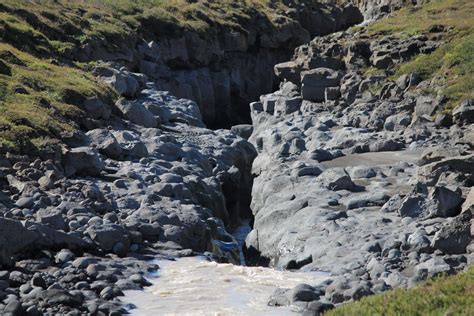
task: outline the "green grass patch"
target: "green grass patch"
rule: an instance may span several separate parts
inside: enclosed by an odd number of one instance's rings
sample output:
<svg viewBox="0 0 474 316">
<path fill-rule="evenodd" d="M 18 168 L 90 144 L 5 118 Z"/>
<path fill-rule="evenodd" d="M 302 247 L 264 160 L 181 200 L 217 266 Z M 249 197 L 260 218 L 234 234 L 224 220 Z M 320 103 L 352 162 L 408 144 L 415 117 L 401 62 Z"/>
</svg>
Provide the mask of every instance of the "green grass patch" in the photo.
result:
<svg viewBox="0 0 474 316">
<path fill-rule="evenodd" d="M 357 302 L 349 303 L 333 310 L 325 314 L 327 316 L 339 316 L 384 315 L 388 316 L 393 315 L 408 315 L 412 316 L 435 315 L 474 315 L 474 267 L 470 267 L 468 270 L 457 275 L 434 278 L 428 281 L 424 285 L 411 289 L 395 289 L 382 294 L 366 297 Z"/>
<path fill-rule="evenodd" d="M 90 72 L 97 63 L 70 60 L 71 52 L 90 42 L 101 45 L 111 51 L 119 50 L 133 43 L 133 38 L 141 36 L 148 40 L 155 39 L 159 36 L 177 36 L 186 31 L 195 31 L 204 39 L 220 37 L 223 32 L 238 31 L 247 33 L 253 19 L 258 19 L 260 27 L 277 27 L 275 22 L 287 7 L 279 0 L 134 0 L 3 0 L 0 4 L 0 142 L 21 150 L 28 150 L 36 145 L 58 138 L 61 132 L 79 128 L 78 123 L 83 114 L 80 104 L 86 98 L 95 96 L 111 99 L 112 91 L 96 82 Z"/>
<path fill-rule="evenodd" d="M 434 0 L 420 7 L 407 7 L 396 12 L 389 17 L 376 22 L 366 27 L 370 36 L 397 35 L 402 38 L 417 35 L 425 35 L 429 37 L 435 35 L 429 31 L 438 26 L 442 26 L 446 32 L 441 33 L 444 43 L 436 50 L 429 54 L 422 54 L 411 60 L 400 65 L 396 70 L 393 79 L 403 74 L 412 73 L 417 73 L 424 79 L 439 78 L 441 92 L 447 97 L 447 104 L 445 111 L 451 111 L 464 100 L 474 97 L 474 50 L 474 0 Z"/>
<path fill-rule="evenodd" d="M 447 27 L 451 27 L 457 30 L 466 30 L 473 26 L 474 1 L 468 0 L 434 0 L 420 7 L 406 7 L 396 12 L 388 18 L 380 20 L 368 26 L 368 30 L 370 34 L 385 34 L 404 33 L 410 36 L 425 33 L 430 30 L 433 26 L 440 25 Z"/>
<path fill-rule="evenodd" d="M 3 71 L 0 75 L 0 142 L 7 144 L 19 150 L 28 150 L 47 139 L 57 139 L 61 132 L 77 129 L 79 120 L 84 115 L 80 105 L 80 100 L 90 97 L 99 97 L 105 100 L 110 99 L 112 93 L 110 89 L 96 81 L 93 76 L 78 69 L 55 65 L 46 60 L 40 59 L 19 50 L 7 44 L 0 43 L 0 61 L 10 69 L 9 73 Z"/>
<path fill-rule="evenodd" d="M 63 53 L 66 46 L 92 41 L 100 41 L 113 49 L 128 43 L 131 36 L 138 33 L 151 36 L 165 35 L 169 36 L 178 35 L 188 30 L 196 32 L 204 38 L 216 36 L 223 30 L 233 30 L 247 33 L 252 30 L 245 29 L 255 17 L 259 16 L 268 27 L 277 27 L 276 19 L 288 8 L 280 0 L 199 0 L 195 1 L 187 0 L 61 0 L 54 1 L 33 0 L 4 0 L 0 6 L 0 38 L 20 49 L 39 54 Z M 60 42 L 67 42 L 63 46 Z"/>
</svg>

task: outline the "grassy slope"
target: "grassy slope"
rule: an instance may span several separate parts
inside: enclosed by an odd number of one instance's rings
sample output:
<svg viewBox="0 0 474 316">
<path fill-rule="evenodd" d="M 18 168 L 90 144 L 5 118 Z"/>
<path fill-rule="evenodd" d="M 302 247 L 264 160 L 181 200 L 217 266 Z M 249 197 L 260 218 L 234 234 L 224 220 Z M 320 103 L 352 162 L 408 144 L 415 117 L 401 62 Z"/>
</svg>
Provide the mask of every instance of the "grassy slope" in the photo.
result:
<svg viewBox="0 0 474 316">
<path fill-rule="evenodd" d="M 395 34 L 400 33 L 406 36 L 422 34 L 430 34 L 429 30 L 438 25 L 442 25 L 447 31 L 443 39 L 445 43 L 433 53 L 419 56 L 413 60 L 402 65 L 397 69 L 396 76 L 407 73 L 414 72 L 419 74 L 425 79 L 438 77 L 442 87 L 441 91 L 448 99 L 448 105 L 447 110 L 451 110 L 463 100 L 474 97 L 474 40 L 474 0 L 435 0 L 419 9 L 402 9 L 389 18 L 380 21 L 368 27 L 369 34 Z"/>
<path fill-rule="evenodd" d="M 108 45 L 111 50 L 126 42 L 130 36 L 139 32 L 150 32 L 149 36 L 158 36 L 162 33 L 169 35 L 191 29 L 207 37 L 220 28 L 241 30 L 252 17 L 258 15 L 265 17 L 270 26 L 284 7 L 281 1 L 265 0 L 223 0 L 219 1 L 207 0 L 192 1 L 183 0 L 4 0 L 0 4 L 0 144 L 25 151 L 57 139 L 61 131 L 77 129 L 79 120 L 83 113 L 78 101 L 86 97 L 96 96 L 107 99 L 111 91 L 98 83 L 87 71 L 87 65 L 73 64 L 67 61 L 68 50 L 89 41 L 99 41 Z"/>
<path fill-rule="evenodd" d="M 474 315 L 474 266 L 466 271 L 457 275 L 448 277 L 435 278 L 428 281 L 423 285 L 419 287 L 407 290 L 403 289 L 397 289 L 378 295 L 366 297 L 357 302 L 344 305 L 325 314 L 326 316 L 377 315 L 408 315 L 412 316 L 421 315 Z"/>
</svg>

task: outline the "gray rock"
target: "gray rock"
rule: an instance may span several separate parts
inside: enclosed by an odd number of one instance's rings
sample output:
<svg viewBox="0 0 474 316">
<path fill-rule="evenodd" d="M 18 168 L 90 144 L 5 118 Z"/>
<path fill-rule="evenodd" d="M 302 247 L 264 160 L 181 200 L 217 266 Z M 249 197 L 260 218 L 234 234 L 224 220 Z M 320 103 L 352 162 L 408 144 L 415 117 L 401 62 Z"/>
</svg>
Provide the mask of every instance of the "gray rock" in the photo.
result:
<svg viewBox="0 0 474 316">
<path fill-rule="evenodd" d="M 447 254 L 461 254 L 466 253 L 466 247 L 470 244 L 472 240 L 471 231 L 471 215 L 466 213 L 455 218 L 444 224 L 442 228 L 437 232 L 433 238 L 431 246 L 435 249 L 438 249 L 442 251 Z"/>
<path fill-rule="evenodd" d="M 290 291 L 288 289 L 276 288 L 270 298 L 268 304 L 270 306 L 286 306 L 290 304 L 290 302 L 286 294 Z"/>
<path fill-rule="evenodd" d="M 245 124 L 241 124 L 239 125 L 235 125 L 231 127 L 231 131 L 238 135 L 239 136 L 245 139 L 249 139 L 253 131 L 253 129 L 252 125 Z"/>
<path fill-rule="evenodd" d="M 125 99 L 121 99 L 116 102 L 115 106 L 120 112 L 124 118 L 138 125 L 150 128 L 154 128 L 157 127 L 158 123 L 157 117 L 154 116 L 152 112 L 145 107 L 141 102 L 135 101 L 130 101 Z"/>
<path fill-rule="evenodd" d="M 343 190 L 347 190 L 351 191 L 355 189 L 355 185 L 352 181 L 350 177 L 344 169 L 340 168 L 332 168 L 323 172 L 320 176 L 320 178 L 325 186 L 329 189 L 334 191 Z"/>
<path fill-rule="evenodd" d="M 48 226 L 57 230 L 66 230 L 66 224 L 62 214 L 61 210 L 57 209 L 40 209 L 36 214 L 37 221 Z"/>
<path fill-rule="evenodd" d="M 382 206 L 389 200 L 389 196 L 383 193 L 378 193 L 374 192 L 376 193 L 371 193 L 358 196 L 355 197 L 350 199 L 347 203 L 347 208 L 350 209 L 354 209 L 363 207 L 374 206 Z"/>
<path fill-rule="evenodd" d="M 415 267 L 415 272 L 418 274 L 422 274 L 420 273 L 426 272 L 429 277 L 439 275 L 444 273 L 448 273 L 452 270 L 449 264 L 447 264 L 445 260 L 439 257 L 434 257 L 422 263 L 421 263 Z"/>
<path fill-rule="evenodd" d="M 65 171 L 66 176 L 78 175 L 83 176 L 95 176 L 99 175 L 101 171 L 105 168 L 105 166 L 100 156 L 96 150 L 89 147 L 78 147 L 70 150 L 66 150 L 63 154 L 62 159 L 62 164 Z"/>
<path fill-rule="evenodd" d="M 104 154 L 106 156 L 114 159 L 118 159 L 122 153 L 122 149 L 120 145 L 117 141 L 113 134 L 109 131 L 104 129 L 95 129 L 86 133 L 86 134 L 90 141 L 90 145 L 98 149 L 100 153 Z"/>
<path fill-rule="evenodd" d="M 454 109 L 453 114 L 454 121 L 458 124 L 473 124 L 474 122 L 474 101 L 472 98 L 471 100 L 467 100 L 461 103 L 458 107 Z"/>
<path fill-rule="evenodd" d="M 319 299 L 319 295 L 315 292 L 315 288 L 307 284 L 299 284 L 294 287 L 288 292 L 286 294 L 290 303 L 298 302 L 299 301 L 308 302 L 313 301 Z"/>
<path fill-rule="evenodd" d="M 22 315 L 23 311 L 21 303 L 17 300 L 13 300 L 8 303 L 3 311 L 4 314 L 7 315 L 18 316 Z"/>
<path fill-rule="evenodd" d="M 19 199 L 18 199 L 16 203 L 15 203 L 17 207 L 22 208 L 30 208 L 33 206 L 35 199 L 32 197 L 23 197 Z"/>
<path fill-rule="evenodd" d="M 61 264 L 72 261 L 75 259 L 75 255 L 68 249 L 63 249 L 55 255 L 55 262 Z"/>
<path fill-rule="evenodd" d="M 83 106 L 87 113 L 88 117 L 92 118 L 93 119 L 105 119 L 105 120 L 109 119 L 112 111 L 110 107 L 108 105 L 98 98 L 91 98 L 86 100 L 83 104 Z"/>
<path fill-rule="evenodd" d="M 110 77 L 106 76 L 101 77 L 104 81 L 111 85 L 120 95 L 127 97 L 134 97 L 138 91 L 140 87 L 139 83 L 136 79 L 133 74 L 127 71 L 122 70 L 118 70 L 111 68 L 105 69 L 97 68 L 93 71 L 97 74 L 104 75 L 111 75 Z"/>
<path fill-rule="evenodd" d="M 472 188 L 471 188 L 462 206 L 462 208 L 461 212 L 464 213 L 469 211 L 470 209 L 471 213 L 474 213 L 474 187 Z"/>
<path fill-rule="evenodd" d="M 435 186 L 433 190 L 430 193 L 429 198 L 436 202 L 436 210 L 434 215 L 441 217 L 452 217 L 458 215 L 461 211 L 461 206 L 463 202 L 462 196 L 458 193 L 451 190 L 445 187 L 439 186 Z"/>
<path fill-rule="evenodd" d="M 415 114 L 419 117 L 426 115 L 430 116 L 434 114 L 434 113 L 439 107 L 439 103 L 434 97 L 430 96 L 419 96 L 417 99 L 415 110 Z"/>
<path fill-rule="evenodd" d="M 57 289 L 49 289 L 44 291 L 43 291 L 38 295 L 38 299 L 42 300 L 51 306 L 58 305 L 64 305 L 74 307 L 78 307 L 82 305 L 82 300 L 72 295 L 66 291 Z"/>
<path fill-rule="evenodd" d="M 311 70 L 305 71 L 301 73 L 301 93 L 304 100 L 319 102 L 323 102 L 325 99 L 325 92 L 326 88 L 330 87 L 334 87 L 338 85 L 341 77 L 339 72 L 333 70 L 328 68 L 317 68 Z"/>
<path fill-rule="evenodd" d="M 122 248 L 126 252 L 130 246 L 130 242 L 126 234 L 126 232 L 121 226 L 110 224 L 106 225 L 100 226 L 93 226 L 88 228 L 87 232 L 94 242 L 95 241 L 104 251 L 112 251 L 115 247 Z M 121 246 L 116 246 L 117 243 L 121 243 Z"/>
</svg>

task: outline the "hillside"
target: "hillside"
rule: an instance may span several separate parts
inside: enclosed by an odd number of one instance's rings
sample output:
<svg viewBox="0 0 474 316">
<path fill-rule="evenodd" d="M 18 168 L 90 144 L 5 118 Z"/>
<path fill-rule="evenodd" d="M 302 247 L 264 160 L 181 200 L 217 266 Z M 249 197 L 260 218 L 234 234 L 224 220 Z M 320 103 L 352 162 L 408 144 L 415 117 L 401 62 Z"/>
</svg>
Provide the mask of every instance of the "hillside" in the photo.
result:
<svg viewBox="0 0 474 316">
<path fill-rule="evenodd" d="M 471 308 L 474 218 L 474 2 L 470 0 L 115 0 L 5 0 L 0 3 L 0 314 L 19 315 L 67 314 L 120 315 L 133 309 L 138 313 L 207 314 L 220 311 L 253 315 L 296 312 L 306 315 L 335 314 L 462 314 Z M 160 275 L 170 285 L 160 288 Z"/>
<path fill-rule="evenodd" d="M 272 67 L 276 61 L 288 58 L 292 48 L 309 40 L 311 36 L 328 33 L 359 21 L 360 17 L 348 15 L 353 11 L 316 3 L 306 6 L 295 5 L 291 8 L 278 1 L 202 1 L 149 1 L 4 1 L 0 6 L 0 30 L 1 50 L 0 99 L 2 111 L 0 136 L 4 145 L 27 150 L 64 137 L 64 132 L 77 130 L 85 125 L 82 103 L 89 99 L 97 98 L 111 105 L 117 98 L 91 76 L 91 71 L 99 62 L 118 62 L 127 64 L 131 70 L 143 72 L 180 97 L 187 97 L 201 104 L 205 120 L 211 125 L 227 124 L 228 120 L 240 121 L 247 117 L 246 104 L 262 93 L 273 90 Z M 198 81 L 207 81 L 212 86 L 202 87 Z M 65 73 L 71 73 L 64 82 Z M 154 40 L 152 48 L 146 46 Z M 317 22 L 310 22 L 316 17 Z"/>
</svg>

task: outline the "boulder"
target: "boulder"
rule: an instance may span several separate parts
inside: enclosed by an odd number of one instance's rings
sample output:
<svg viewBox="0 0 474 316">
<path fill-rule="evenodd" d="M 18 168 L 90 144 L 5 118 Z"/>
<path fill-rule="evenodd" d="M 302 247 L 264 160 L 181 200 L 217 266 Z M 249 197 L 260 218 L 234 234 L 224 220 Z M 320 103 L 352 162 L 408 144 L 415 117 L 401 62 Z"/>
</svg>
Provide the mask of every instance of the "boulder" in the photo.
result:
<svg viewBox="0 0 474 316">
<path fill-rule="evenodd" d="M 94 71 L 95 75 L 99 75 L 102 80 L 110 85 L 122 96 L 131 98 L 134 97 L 140 88 L 140 84 L 136 77 L 131 73 L 123 69 L 119 70 L 111 68 L 103 67 L 97 67 Z"/>
<path fill-rule="evenodd" d="M 307 284 L 299 284 L 294 287 L 286 294 L 290 303 L 299 302 L 297 301 L 310 302 L 319 299 L 319 295 L 316 293 L 315 288 Z"/>
<path fill-rule="evenodd" d="M 374 193 L 359 195 L 352 198 L 347 202 L 347 207 L 349 210 L 358 208 L 374 206 L 382 206 L 388 201 L 390 197 L 387 195 L 383 193 L 378 192 L 374 192 Z"/>
<path fill-rule="evenodd" d="M 239 125 L 235 125 L 231 127 L 231 131 L 235 133 L 237 135 L 247 140 L 248 139 L 249 139 L 253 131 L 253 129 L 252 125 L 248 124 L 241 124 Z"/>
<path fill-rule="evenodd" d="M 154 128 L 158 126 L 158 122 L 157 119 L 150 110 L 147 109 L 141 102 L 137 101 L 131 101 L 124 99 L 120 99 L 114 104 L 124 118 L 135 124 L 149 128 Z"/>
<path fill-rule="evenodd" d="M 474 99 L 470 99 L 463 102 L 454 110 L 452 114 L 454 119 L 454 122 L 460 125 L 467 124 L 473 124 L 474 122 Z"/>
<path fill-rule="evenodd" d="M 341 78 L 340 73 L 331 69 L 327 68 L 318 68 L 306 71 L 301 73 L 301 90 L 302 98 L 305 100 L 317 102 L 321 102 L 325 101 L 325 96 L 326 88 L 330 87 L 334 87 L 338 86 Z"/>
<path fill-rule="evenodd" d="M 394 61 L 390 55 L 385 52 L 377 51 L 372 55 L 370 59 L 373 66 L 379 69 L 387 69 L 394 65 Z"/>
<path fill-rule="evenodd" d="M 322 181 L 324 186 L 333 191 L 344 190 L 353 191 L 356 187 L 347 172 L 342 168 L 330 168 L 325 171 L 319 176 Z"/>
<path fill-rule="evenodd" d="M 83 176 L 98 176 L 105 167 L 105 165 L 101 158 L 99 154 L 95 149 L 88 147 L 79 147 L 64 151 L 62 157 L 62 163 L 66 176 L 78 175 Z"/>
<path fill-rule="evenodd" d="M 282 79 L 283 80 L 285 79 L 292 82 L 296 84 L 300 83 L 301 76 L 301 72 L 303 69 L 301 65 L 298 61 L 290 61 L 288 62 L 280 63 L 275 65 L 274 68 L 274 72 L 278 78 Z"/>
<path fill-rule="evenodd" d="M 15 220 L 0 218 L 0 264 L 12 265 L 11 256 L 19 252 L 32 251 L 39 251 L 49 249 L 53 250 L 65 248 L 72 249 L 87 249 L 91 246 L 81 239 L 65 233 L 54 230 L 38 223 L 26 222 L 24 224 Z"/>
<path fill-rule="evenodd" d="M 0 265 L 11 265 L 12 263 L 11 256 L 19 251 L 23 249 L 34 241 L 36 237 L 34 233 L 29 231 L 24 228 L 21 222 L 9 219 L 0 218 Z"/>
<path fill-rule="evenodd" d="M 91 226 L 87 231 L 92 240 L 98 244 L 100 248 L 106 251 L 111 251 L 120 250 L 120 254 L 127 252 L 130 246 L 130 242 L 125 229 L 117 225 L 109 224 L 102 226 Z"/>
<path fill-rule="evenodd" d="M 23 226 L 30 232 L 33 232 L 35 236 L 35 241 L 29 245 L 28 244 L 28 249 L 36 250 L 49 249 L 53 250 L 57 250 L 65 248 L 72 250 L 86 250 L 91 249 L 91 244 L 73 235 L 69 234 L 59 231 L 57 231 L 45 225 L 26 221 Z"/>
<path fill-rule="evenodd" d="M 66 228 L 66 224 L 62 214 L 61 210 L 55 209 L 40 209 L 36 214 L 37 221 L 50 227 L 54 229 L 61 230 L 65 230 Z"/>
<path fill-rule="evenodd" d="M 416 116 L 421 117 L 425 115 L 429 116 L 433 115 L 440 105 L 438 100 L 435 97 L 422 95 L 418 97 L 416 102 L 415 111 Z"/>
<path fill-rule="evenodd" d="M 466 247 L 470 244 L 472 240 L 471 231 L 471 220 L 472 216 L 468 213 L 465 213 L 457 217 L 444 224 L 441 229 L 437 232 L 433 238 L 431 246 L 432 248 L 440 250 L 447 254 L 461 254 L 466 253 Z"/>
<path fill-rule="evenodd" d="M 415 268 L 415 273 L 419 275 L 426 273 L 430 277 L 439 275 L 444 273 L 448 273 L 451 272 L 451 268 L 449 264 L 442 258 L 438 257 L 434 257 L 422 263 L 418 264 Z"/>
<path fill-rule="evenodd" d="M 108 105 L 98 98 L 91 98 L 86 100 L 83 104 L 83 106 L 87 114 L 87 116 L 93 119 L 102 119 L 106 120 L 109 119 L 112 111 L 109 105 Z"/>
<path fill-rule="evenodd" d="M 466 151 L 461 148 L 457 147 L 439 146 L 435 146 L 437 147 L 432 147 L 425 150 L 418 161 L 418 165 L 421 166 L 425 165 L 445 159 L 451 157 L 461 156 L 466 154 Z"/>
<path fill-rule="evenodd" d="M 98 149 L 100 153 L 104 154 L 104 155 L 113 159 L 119 158 L 122 152 L 122 148 L 113 134 L 109 131 L 105 129 L 95 129 L 86 133 L 90 143 L 90 145 Z"/>
<path fill-rule="evenodd" d="M 460 193 L 451 190 L 443 186 L 435 186 L 431 191 L 429 197 L 431 199 L 436 203 L 436 208 L 434 211 L 435 213 L 430 215 L 434 215 L 438 217 L 451 217 L 455 216 L 459 214 L 461 210 L 461 204 L 463 203 L 463 199 Z"/>
<path fill-rule="evenodd" d="M 452 157 L 445 158 L 439 161 L 428 164 L 418 168 L 418 179 L 428 184 L 429 185 L 433 185 L 437 183 L 441 175 L 446 172 L 456 173 L 460 174 L 465 178 L 466 182 L 470 183 L 474 182 L 474 154 L 469 155 Z"/>
<path fill-rule="evenodd" d="M 411 193 L 401 200 L 400 206 L 398 210 L 398 214 L 402 217 L 410 217 L 414 218 L 418 217 L 423 216 L 427 213 L 426 208 L 427 208 L 426 203 L 426 196 L 422 194 L 418 193 Z"/>
</svg>

